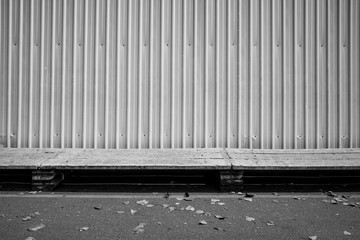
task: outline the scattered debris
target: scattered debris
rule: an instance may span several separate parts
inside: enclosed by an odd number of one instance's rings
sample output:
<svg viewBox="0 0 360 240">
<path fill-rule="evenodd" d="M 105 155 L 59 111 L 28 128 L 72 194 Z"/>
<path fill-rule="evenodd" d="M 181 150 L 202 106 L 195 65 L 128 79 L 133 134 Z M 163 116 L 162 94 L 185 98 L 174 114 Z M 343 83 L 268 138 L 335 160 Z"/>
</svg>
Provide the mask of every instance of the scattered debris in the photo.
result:
<svg viewBox="0 0 360 240">
<path fill-rule="evenodd" d="M 344 235 L 351 236 L 351 233 L 347 231 L 344 231 Z"/>
<path fill-rule="evenodd" d="M 221 205 L 225 205 L 226 204 L 222 202 L 218 202 L 218 205 L 223 206 Z"/>
<path fill-rule="evenodd" d="M 220 215 L 214 215 L 214 217 L 220 220 L 224 220 L 226 218 Z"/>
<path fill-rule="evenodd" d="M 175 205 L 180 205 L 180 203 L 175 203 Z"/>
<path fill-rule="evenodd" d="M 136 234 L 144 232 L 144 225 L 145 227 L 146 223 L 139 223 L 139 225 L 133 229 L 135 235 Z"/>
<path fill-rule="evenodd" d="M 171 212 L 175 210 L 177 208 L 173 207 L 169 207 L 169 211 Z"/>
<path fill-rule="evenodd" d="M 22 218 L 22 221 L 27 221 L 31 220 L 31 217 L 29 216 Z"/>
<path fill-rule="evenodd" d="M 230 194 L 236 194 L 236 192 L 235 191 L 231 191 Z"/>
<path fill-rule="evenodd" d="M 126 202 L 123 202 L 123 204 L 127 205 L 131 202 L 128 201 L 124 201 Z"/>
<path fill-rule="evenodd" d="M 269 221 L 265 224 L 269 226 L 274 226 L 276 224 L 272 221 Z"/>
<path fill-rule="evenodd" d="M 21 195 L 24 195 L 24 192 L 20 192 L 17 194 Z"/>
<path fill-rule="evenodd" d="M 151 193 L 154 195 L 158 195 L 160 193 L 156 192 Z"/>
<path fill-rule="evenodd" d="M 325 200 L 321 200 L 326 203 L 331 203 L 331 201 L 327 199 L 323 199 Z"/>
<path fill-rule="evenodd" d="M 252 221 L 255 222 L 255 218 L 246 216 L 246 220 L 250 222 Z"/>
<path fill-rule="evenodd" d="M 39 192 L 37 191 L 29 191 L 29 194 L 37 194 Z"/>
<path fill-rule="evenodd" d="M 41 214 L 38 212 L 33 213 L 38 216 Z"/>
<path fill-rule="evenodd" d="M 218 199 L 211 199 L 211 204 L 215 204 L 216 202 L 220 202 L 220 200 Z"/>
<path fill-rule="evenodd" d="M 0 214 L 0 217 L 4 218 L 6 216 L 4 214 Z"/>
<path fill-rule="evenodd" d="M 146 200 L 140 200 L 142 201 L 137 201 L 137 205 L 138 204 L 143 206 L 148 204 L 148 201 Z"/>
<path fill-rule="evenodd" d="M 271 193 L 275 196 L 279 196 L 280 195 L 276 192 Z"/>
<path fill-rule="evenodd" d="M 171 205 L 166 204 L 162 204 L 163 208 L 167 208 Z"/>
<path fill-rule="evenodd" d="M 136 212 L 137 214 L 137 211 L 132 209 L 130 210 L 132 211 L 130 211 L 133 216 Z"/>
<path fill-rule="evenodd" d="M 301 198 L 296 196 L 294 197 L 293 198 L 293 199 L 298 200 L 302 199 Z"/>
<path fill-rule="evenodd" d="M 215 230 L 222 231 L 226 231 L 226 230 L 218 227 L 214 227 Z"/>
<path fill-rule="evenodd" d="M 326 191 L 328 192 L 324 192 L 329 196 L 332 197 L 336 197 L 339 196 L 331 191 Z"/>
<path fill-rule="evenodd" d="M 145 206 L 149 208 L 155 206 L 151 204 L 148 204 Z"/>
<path fill-rule="evenodd" d="M 181 210 L 179 211 L 184 211 L 186 209 L 183 207 L 179 209 Z"/>
<path fill-rule="evenodd" d="M 189 193 L 187 192 L 185 192 L 184 197 L 188 198 L 189 197 L 190 197 Z"/>
<path fill-rule="evenodd" d="M 207 212 L 203 215 L 207 216 L 211 216 L 211 213 Z"/>
<path fill-rule="evenodd" d="M 189 205 L 189 207 L 188 205 L 185 209 L 189 211 L 194 211 L 195 209 L 195 208 Z"/>
<path fill-rule="evenodd" d="M 24 240 L 35 240 L 35 238 L 33 237 L 29 237 Z"/>
<path fill-rule="evenodd" d="M 338 201 L 334 200 L 331 200 L 330 203 L 334 204 L 338 204 Z"/>
<path fill-rule="evenodd" d="M 184 197 L 176 197 L 177 202 L 178 201 L 180 201 L 184 200 Z"/>
<path fill-rule="evenodd" d="M 187 197 L 182 200 L 186 201 L 193 201 L 193 198 L 189 197 Z"/>
<path fill-rule="evenodd" d="M 236 193 L 239 195 L 244 195 L 244 193 L 240 192 Z"/>
<path fill-rule="evenodd" d="M 280 202 L 277 200 L 273 200 L 273 202 L 278 203 Z"/>
<path fill-rule="evenodd" d="M 199 214 L 203 214 L 205 212 L 202 210 L 197 210 L 196 213 Z"/>
<path fill-rule="evenodd" d="M 125 213 L 125 211 L 117 211 L 117 213 L 121 214 Z"/>
<path fill-rule="evenodd" d="M 201 220 L 199 223 L 199 225 L 207 225 L 208 224 L 205 220 Z"/>
<path fill-rule="evenodd" d="M 254 201 L 253 200 L 252 198 L 243 197 L 245 198 L 241 198 L 238 200 L 244 200 L 250 202 Z"/>
<path fill-rule="evenodd" d="M 94 206 L 93 208 L 97 210 L 101 210 L 102 208 L 102 206 Z"/>
<path fill-rule="evenodd" d="M 245 197 L 247 197 L 251 198 L 255 196 L 255 194 L 253 193 L 247 193 L 246 192 Z"/>
<path fill-rule="evenodd" d="M 312 240 L 317 240 L 317 236 L 309 236 L 309 238 L 307 239 Z"/>
<path fill-rule="evenodd" d="M 83 227 L 78 230 L 80 231 L 88 231 L 89 229 L 89 227 Z"/>
<path fill-rule="evenodd" d="M 39 224 L 33 227 L 29 228 L 28 227 L 28 231 L 37 231 L 45 227 L 45 225 L 41 223 L 42 224 Z"/>
<path fill-rule="evenodd" d="M 166 199 L 168 199 L 170 195 L 168 192 L 166 193 L 165 193 L 163 197 Z"/>
</svg>

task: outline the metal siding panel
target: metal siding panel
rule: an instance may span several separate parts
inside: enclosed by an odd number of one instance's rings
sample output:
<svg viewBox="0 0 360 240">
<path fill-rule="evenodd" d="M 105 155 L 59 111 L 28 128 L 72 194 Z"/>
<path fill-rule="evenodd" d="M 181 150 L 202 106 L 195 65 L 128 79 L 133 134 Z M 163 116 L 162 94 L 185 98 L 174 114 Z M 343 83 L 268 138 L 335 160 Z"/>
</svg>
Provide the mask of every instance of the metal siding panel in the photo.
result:
<svg viewBox="0 0 360 240">
<path fill-rule="evenodd" d="M 272 52 L 273 48 L 272 37 L 272 14 L 271 1 L 262 1 L 261 4 L 261 38 L 260 42 L 261 56 L 260 55 L 261 63 L 261 94 L 261 111 L 260 130 L 261 128 L 260 137 L 260 144 L 261 148 L 267 149 L 271 148 L 272 144 L 272 119 L 271 115 L 272 113 L 271 109 L 272 103 L 272 88 L 271 88 L 273 79 L 272 76 Z"/>
<path fill-rule="evenodd" d="M 284 109 L 284 94 L 283 63 L 284 65 L 283 58 L 283 19 L 283 2 L 280 0 L 273 0 L 273 18 L 272 22 L 273 36 L 273 43 L 274 47 L 273 52 L 273 62 L 274 62 L 272 71 L 273 75 L 273 83 L 272 87 L 273 97 L 272 101 L 273 105 L 273 142 L 272 146 L 274 149 L 283 148 L 284 144 L 283 145 Z"/>
<path fill-rule="evenodd" d="M 306 68 L 305 75 L 306 95 L 305 100 L 305 117 L 306 115 L 305 126 L 306 130 L 305 131 L 306 136 L 305 143 L 306 148 L 310 148 L 311 149 L 316 147 L 316 2 L 312 0 L 306 0 L 306 10 L 305 37 L 306 35 L 305 44 L 305 61 L 306 63 L 305 70 Z"/>
<path fill-rule="evenodd" d="M 351 134 L 350 131 L 350 80 L 349 76 L 350 64 L 349 60 L 350 55 L 349 50 L 350 43 L 349 34 L 350 36 L 349 27 L 349 20 L 350 16 L 349 11 L 350 11 L 349 6 L 350 7 L 349 1 L 345 0 L 340 0 L 340 5 L 339 9 L 340 13 L 339 17 L 340 21 L 339 26 L 340 26 L 339 33 L 339 50 L 340 48 L 339 57 L 340 66 L 339 70 L 340 92 L 339 91 L 340 97 L 340 148 L 348 148 L 350 145 L 350 141 L 349 139 Z"/>
<path fill-rule="evenodd" d="M 195 17 L 194 30 L 195 34 L 194 45 L 195 52 L 194 59 L 194 90 L 194 134 L 194 146 L 192 147 L 199 148 L 204 147 L 205 145 L 204 133 L 207 126 L 207 121 L 205 124 L 206 107 L 205 96 L 207 89 L 205 70 L 206 61 L 205 52 L 205 44 L 206 27 L 205 23 L 206 19 L 205 11 L 206 3 L 204 0 L 195 0 Z"/>
<path fill-rule="evenodd" d="M 350 97 L 351 95 L 350 104 L 350 115 L 350 127 L 351 131 L 350 142 L 350 147 L 355 148 L 360 147 L 360 23 L 360 3 L 356 0 L 351 0 L 350 13 L 350 82 L 351 88 Z"/>
<path fill-rule="evenodd" d="M 295 103 L 294 108 L 294 147 L 297 149 L 301 149 L 305 148 L 305 83 L 305 23 L 305 0 L 295 0 L 295 27 L 294 32 L 295 30 L 294 46 L 295 50 L 294 81 L 294 98 Z"/>
<path fill-rule="evenodd" d="M 339 10 L 339 0 L 330 0 L 328 3 L 328 43 L 328 108 L 328 148 L 334 148 L 339 147 L 339 120 L 339 103 L 338 91 L 339 79 L 339 39 Z"/>
<path fill-rule="evenodd" d="M 0 0 L 0 13 L 1 88 L 0 101 L 0 147 L 147 148 L 239 147 L 244 148 L 319 148 L 360 147 L 360 134 L 359 31 L 360 4 L 355 0 L 290 0 L 255 0 L 204 1 L 200 0 L 165 1 L 125 0 L 50 0 L 16 1 Z"/>
</svg>

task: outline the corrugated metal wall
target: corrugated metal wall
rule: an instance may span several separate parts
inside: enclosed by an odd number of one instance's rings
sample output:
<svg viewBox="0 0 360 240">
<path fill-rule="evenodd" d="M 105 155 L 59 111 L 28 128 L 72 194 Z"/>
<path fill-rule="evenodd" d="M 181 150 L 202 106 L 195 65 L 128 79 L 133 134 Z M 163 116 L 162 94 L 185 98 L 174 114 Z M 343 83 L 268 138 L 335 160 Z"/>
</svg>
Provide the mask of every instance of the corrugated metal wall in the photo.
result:
<svg viewBox="0 0 360 240">
<path fill-rule="evenodd" d="M 157 148 L 227 147 L 242 148 L 319 148 L 360 147 L 360 23 L 360 0 L 154 0 L 0 0 L 1 67 L 0 76 L 0 144 L 6 147 Z"/>
</svg>

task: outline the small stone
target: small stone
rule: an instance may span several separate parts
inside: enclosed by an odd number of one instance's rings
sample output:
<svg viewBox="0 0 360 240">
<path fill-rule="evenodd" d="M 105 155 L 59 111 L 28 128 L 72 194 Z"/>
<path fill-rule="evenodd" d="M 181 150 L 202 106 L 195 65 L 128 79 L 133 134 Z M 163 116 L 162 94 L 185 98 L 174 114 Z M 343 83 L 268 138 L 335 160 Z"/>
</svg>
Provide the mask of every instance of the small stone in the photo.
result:
<svg viewBox="0 0 360 240">
<path fill-rule="evenodd" d="M 207 225 L 207 222 L 205 220 L 201 220 L 199 223 L 199 225 Z"/>
<path fill-rule="evenodd" d="M 218 205 L 223 206 L 221 205 L 225 205 L 226 204 L 222 202 L 218 202 Z"/>
<path fill-rule="evenodd" d="M 344 235 L 351 236 L 351 233 L 347 231 L 344 231 Z"/>
<path fill-rule="evenodd" d="M 220 220 L 224 220 L 226 218 L 220 215 L 215 215 L 214 217 Z"/>
<path fill-rule="evenodd" d="M 240 192 L 236 193 L 239 195 L 244 195 L 244 193 Z"/>
<path fill-rule="evenodd" d="M 99 210 L 103 209 L 102 208 L 101 206 L 94 206 L 94 209 Z"/>
<path fill-rule="evenodd" d="M 169 211 L 171 212 L 175 210 L 177 208 L 173 207 L 169 207 Z"/>
<path fill-rule="evenodd" d="M 171 205 L 166 204 L 162 204 L 163 208 L 167 208 Z"/>
<path fill-rule="evenodd" d="M 197 210 L 196 213 L 199 214 L 203 214 L 205 212 L 202 210 Z"/>
<path fill-rule="evenodd" d="M 148 204 L 145 206 L 149 208 L 155 206 L 151 204 Z"/>
<path fill-rule="evenodd" d="M 127 205 L 131 202 L 128 201 L 123 202 L 124 205 Z"/>
<path fill-rule="evenodd" d="M 317 240 L 317 236 L 309 236 L 309 238 L 307 239 L 312 240 Z"/>
<path fill-rule="evenodd" d="M 35 238 L 33 237 L 28 237 L 24 240 L 35 240 Z"/>
<path fill-rule="evenodd" d="M 122 214 L 126 212 L 124 211 L 117 211 L 118 214 Z"/>
<path fill-rule="evenodd" d="M 137 214 L 137 211 L 132 209 L 130 210 L 132 211 L 130 211 L 133 216 L 136 212 Z"/>
</svg>

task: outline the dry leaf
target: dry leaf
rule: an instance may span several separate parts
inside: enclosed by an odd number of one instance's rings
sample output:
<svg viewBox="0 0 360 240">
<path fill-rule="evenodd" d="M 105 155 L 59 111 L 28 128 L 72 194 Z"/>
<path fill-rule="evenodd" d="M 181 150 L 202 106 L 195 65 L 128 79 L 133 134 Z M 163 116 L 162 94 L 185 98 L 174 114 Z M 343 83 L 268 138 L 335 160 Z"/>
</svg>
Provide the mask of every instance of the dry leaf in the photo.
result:
<svg viewBox="0 0 360 240">
<path fill-rule="evenodd" d="M 197 210 L 196 213 L 199 214 L 203 214 L 205 212 L 202 210 Z"/>
<path fill-rule="evenodd" d="M 144 206 L 144 205 L 148 204 L 148 201 L 146 200 L 140 200 L 142 201 L 137 201 L 137 204 Z"/>
<path fill-rule="evenodd" d="M 218 227 L 214 227 L 215 230 L 222 231 L 226 231 L 226 230 Z"/>
<path fill-rule="evenodd" d="M 78 230 L 80 231 L 85 231 L 89 230 L 89 227 L 83 227 Z"/>
<path fill-rule="evenodd" d="M 188 205 L 185 209 L 189 211 L 194 211 L 195 209 L 195 208 L 189 205 L 189 207 Z"/>
<path fill-rule="evenodd" d="M 132 209 L 131 208 L 131 213 L 133 216 L 136 212 L 137 214 L 137 211 Z"/>
<path fill-rule="evenodd" d="M 221 202 L 219 202 L 218 205 L 223 206 L 221 205 L 225 205 L 225 203 Z"/>
<path fill-rule="evenodd" d="M 243 200 L 250 202 L 254 201 L 253 200 L 252 198 L 245 198 L 247 197 L 243 198 Z"/>
<path fill-rule="evenodd" d="M 350 236 L 352 234 L 350 232 L 346 231 L 344 231 L 344 235 L 346 235 Z"/>
<path fill-rule="evenodd" d="M 128 201 L 124 201 L 126 202 L 123 202 L 123 204 L 127 205 L 131 202 Z"/>
<path fill-rule="evenodd" d="M 148 204 L 145 206 L 149 208 L 155 206 L 151 204 Z"/>
<path fill-rule="evenodd" d="M 99 210 L 103 209 L 102 208 L 101 206 L 94 206 L 94 209 Z"/>
<path fill-rule="evenodd" d="M 133 229 L 134 233 L 135 234 L 144 232 L 144 229 L 143 229 L 146 224 L 147 223 L 139 223 L 139 225 Z"/>
<path fill-rule="evenodd" d="M 246 216 L 246 220 L 252 222 L 250 221 L 255 221 L 255 219 L 251 217 Z"/>
<path fill-rule="evenodd" d="M 274 226 L 276 224 L 272 221 L 268 221 L 266 224 L 269 226 Z"/>
<path fill-rule="evenodd" d="M 28 229 L 28 231 L 37 231 L 45 227 L 45 225 L 41 223 L 42 224 L 39 224 L 35 226 Z"/>
<path fill-rule="evenodd" d="M 125 213 L 125 211 L 117 211 L 117 213 L 121 214 Z"/>
<path fill-rule="evenodd" d="M 226 218 L 220 215 L 215 215 L 214 217 L 218 219 L 223 220 Z"/>
<path fill-rule="evenodd" d="M 207 225 L 207 222 L 205 220 L 201 220 L 199 223 L 199 225 Z"/>
<path fill-rule="evenodd" d="M 309 239 L 312 240 L 316 240 L 317 238 L 317 236 L 309 236 Z"/>
<path fill-rule="evenodd" d="M 28 221 L 32 219 L 30 218 L 32 217 L 28 216 L 21 219 L 24 221 Z"/>
<path fill-rule="evenodd" d="M 166 208 L 170 206 L 167 204 L 162 204 L 163 208 Z"/>
</svg>

